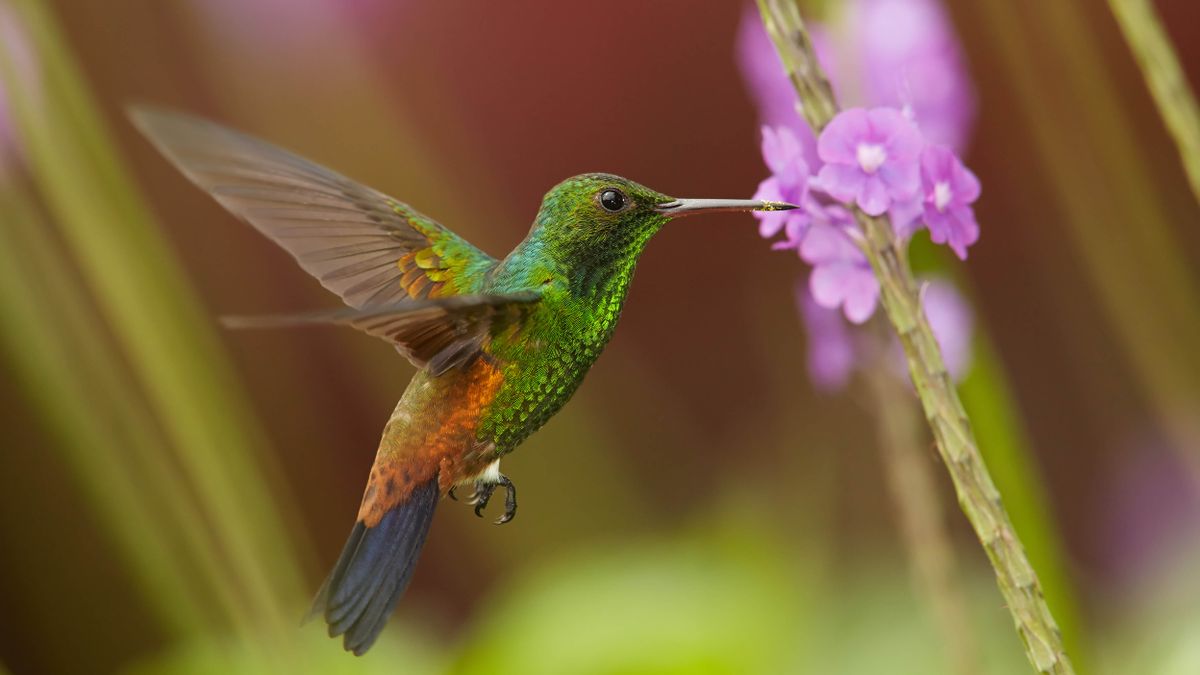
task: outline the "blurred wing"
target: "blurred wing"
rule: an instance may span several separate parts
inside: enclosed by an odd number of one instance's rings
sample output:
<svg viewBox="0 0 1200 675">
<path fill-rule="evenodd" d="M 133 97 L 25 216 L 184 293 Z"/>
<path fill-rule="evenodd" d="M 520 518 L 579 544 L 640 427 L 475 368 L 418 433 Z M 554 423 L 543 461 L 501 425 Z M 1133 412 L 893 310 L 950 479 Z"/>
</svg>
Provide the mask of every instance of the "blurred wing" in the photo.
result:
<svg viewBox="0 0 1200 675">
<path fill-rule="evenodd" d="M 467 362 L 478 353 L 488 338 L 520 326 L 541 296 L 531 293 L 459 296 L 430 300 L 410 300 L 391 306 L 286 316 L 248 317 L 229 317 L 223 321 L 231 328 L 263 328 L 318 324 L 337 324 L 348 325 L 394 343 L 400 352 L 418 367 L 426 367 L 436 376 Z"/>
<path fill-rule="evenodd" d="M 496 261 L 463 239 L 403 203 L 263 141 L 198 118 L 152 109 L 136 108 L 129 111 L 134 124 L 194 183 L 211 194 L 220 204 L 283 247 L 311 274 L 353 308 L 390 305 L 406 300 L 448 296 L 470 291 Z"/>
</svg>

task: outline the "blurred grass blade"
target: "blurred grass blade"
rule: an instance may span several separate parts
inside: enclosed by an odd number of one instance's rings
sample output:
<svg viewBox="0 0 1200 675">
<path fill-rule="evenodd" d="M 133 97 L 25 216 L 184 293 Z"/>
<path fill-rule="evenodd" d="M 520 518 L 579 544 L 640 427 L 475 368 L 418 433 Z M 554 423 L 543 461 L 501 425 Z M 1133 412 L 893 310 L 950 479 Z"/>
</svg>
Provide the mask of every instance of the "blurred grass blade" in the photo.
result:
<svg viewBox="0 0 1200 675">
<path fill-rule="evenodd" d="M 281 494 L 277 468 L 261 465 L 271 458 L 263 451 L 263 439 L 212 328 L 116 154 L 53 18 L 37 1 L 19 0 L 13 3 L 28 31 L 42 70 L 40 92 L 33 92 L 11 77 L 10 97 L 35 182 L 63 233 L 64 240 L 136 376 L 182 467 L 237 579 L 232 579 L 259 622 L 279 634 L 294 627 L 295 604 L 305 595 L 284 515 L 294 511 L 274 507 Z"/>
<path fill-rule="evenodd" d="M 991 45 L 1005 69 L 1052 191 L 1061 203 L 1044 205 L 1046 210 L 1061 209 L 1061 222 L 1072 239 L 1092 287 L 1146 400 L 1152 405 L 1159 422 L 1196 471 L 1200 474 L 1200 427 L 1193 414 L 1200 401 L 1200 313 L 1195 312 L 1196 280 L 1190 269 L 1160 188 L 1154 182 L 1151 161 L 1138 143 L 1139 132 L 1104 66 L 1105 56 L 1092 32 L 1078 29 L 1088 21 L 1076 0 L 1040 4 L 1034 13 L 1005 0 L 981 0 L 974 16 Z M 1045 67 L 1046 61 L 1057 65 L 1053 70 Z"/>
<path fill-rule="evenodd" d="M 147 605 L 156 611 L 163 629 L 178 636 L 203 629 L 207 622 L 206 597 L 187 577 L 188 570 L 169 548 L 170 530 L 162 521 L 161 515 L 120 448 L 142 429 L 128 427 L 114 411 L 118 390 L 104 371 L 106 355 L 93 330 L 65 324 L 86 322 L 88 317 L 78 298 L 62 293 L 65 279 L 56 278 L 55 253 L 46 250 L 45 223 L 13 187 L 0 186 L 0 297 L 0 344 L 25 393 L 43 414 L 46 426 L 60 438 L 56 446 L 65 451 L 64 463 L 74 472 L 74 479 L 89 491 L 97 520 L 108 529 Z"/>
<path fill-rule="evenodd" d="M 1188 176 L 1193 193 L 1200 203 L 1200 110 L 1177 56 L 1150 0 L 1109 0 L 1109 4 L 1118 24 L 1131 48 L 1161 115 L 1178 148 L 1183 166 Z"/>
</svg>

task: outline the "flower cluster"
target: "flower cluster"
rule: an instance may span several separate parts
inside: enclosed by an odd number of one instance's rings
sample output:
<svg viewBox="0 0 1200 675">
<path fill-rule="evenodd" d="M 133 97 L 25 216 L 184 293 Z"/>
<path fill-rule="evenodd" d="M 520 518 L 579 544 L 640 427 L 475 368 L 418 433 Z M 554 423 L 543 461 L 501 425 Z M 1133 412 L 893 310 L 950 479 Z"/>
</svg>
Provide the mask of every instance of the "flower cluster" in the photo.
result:
<svg viewBox="0 0 1200 675">
<path fill-rule="evenodd" d="M 839 311 L 851 324 L 865 323 L 876 311 L 880 289 L 861 247 L 863 237 L 852 215 L 855 208 L 871 216 L 888 216 L 898 241 L 905 243 L 924 228 L 933 242 L 948 245 L 961 260 L 980 236 L 972 205 L 980 196 L 980 182 L 955 154 L 966 142 L 975 110 L 960 50 L 938 0 L 846 0 L 842 30 L 826 31 L 814 26 L 812 42 L 839 95 L 857 93 L 859 106 L 842 111 L 816 137 L 800 117 L 797 97 L 756 15 L 746 15 L 739 40 L 739 57 L 746 78 L 758 102 L 763 126 L 762 154 L 771 175 L 759 185 L 755 198 L 791 202 L 802 207 L 793 211 L 758 213 L 761 234 L 777 249 L 793 250 L 813 268 L 806 286 L 796 299 L 810 334 L 810 371 L 818 386 L 840 387 L 853 369 L 859 350 L 850 327 L 840 324 Z M 936 283 L 923 294 L 925 308 L 955 374 L 965 371 L 971 324 L 967 305 L 948 284 Z M 855 54 L 854 69 L 836 67 L 847 52 Z"/>
<path fill-rule="evenodd" d="M 879 288 L 857 243 L 859 232 L 847 206 L 854 205 L 871 216 L 889 215 L 898 237 L 906 239 L 923 226 L 929 229 L 932 241 L 948 244 L 960 258 L 966 259 L 967 248 L 977 240 L 980 232 L 971 205 L 980 195 L 980 183 L 947 146 L 928 144 L 916 126 L 897 109 L 881 107 L 868 110 L 859 108 L 843 111 L 822 131 L 816 147 L 821 168 L 813 175 L 800 144 L 789 127 L 764 127 L 763 156 L 773 174 L 761 183 L 754 199 L 789 201 L 802 207 L 794 211 L 758 213 L 761 235 L 771 238 L 782 232 L 785 238 L 774 247 L 797 250 L 801 258 L 813 266 L 811 290 L 818 304 L 829 309 L 841 308 L 850 322 L 863 323 L 874 314 Z"/>
</svg>

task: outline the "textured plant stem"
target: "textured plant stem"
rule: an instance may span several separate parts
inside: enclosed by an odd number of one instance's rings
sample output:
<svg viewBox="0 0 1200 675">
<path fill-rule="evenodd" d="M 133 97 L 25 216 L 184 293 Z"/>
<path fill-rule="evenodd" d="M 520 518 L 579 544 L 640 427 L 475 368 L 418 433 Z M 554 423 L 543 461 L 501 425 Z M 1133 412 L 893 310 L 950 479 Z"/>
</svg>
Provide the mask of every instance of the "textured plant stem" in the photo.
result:
<svg viewBox="0 0 1200 675">
<path fill-rule="evenodd" d="M 966 602 L 958 577 L 957 565 L 951 540 L 943 519 L 932 463 L 922 444 L 917 407 L 905 383 L 897 379 L 884 359 L 882 348 L 865 374 L 872 409 L 877 421 L 878 442 L 890 491 L 898 512 L 902 536 L 912 569 L 915 585 L 928 604 L 941 640 L 950 671 L 959 675 L 971 675 L 982 672 L 978 649 L 972 634 Z"/>
<path fill-rule="evenodd" d="M 1041 586 L 1005 510 L 977 446 L 961 402 L 944 365 L 942 354 L 920 305 L 918 287 L 887 217 L 870 217 L 855 208 L 855 215 L 865 237 L 864 250 L 879 282 L 883 307 L 901 342 L 911 377 L 942 459 L 954 484 L 958 502 L 987 554 L 1029 660 L 1039 673 L 1062 675 L 1074 673 L 1058 629 L 1044 599 Z M 818 135 L 838 110 L 829 82 L 819 66 L 795 0 L 758 0 L 764 24 L 801 99 L 803 116 Z"/>
<path fill-rule="evenodd" d="M 1125 38 L 1133 52 L 1161 115 L 1177 146 L 1194 195 L 1200 202 L 1200 110 L 1169 39 L 1151 3 L 1147 0 L 1109 0 L 1110 7 Z"/>
</svg>

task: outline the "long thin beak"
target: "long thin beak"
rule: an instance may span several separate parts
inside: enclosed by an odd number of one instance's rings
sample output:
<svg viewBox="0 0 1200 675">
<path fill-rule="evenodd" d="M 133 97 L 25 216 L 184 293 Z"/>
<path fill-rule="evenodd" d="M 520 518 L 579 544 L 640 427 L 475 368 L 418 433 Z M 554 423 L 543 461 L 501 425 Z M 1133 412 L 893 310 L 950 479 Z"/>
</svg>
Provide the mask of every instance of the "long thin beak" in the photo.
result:
<svg viewBox="0 0 1200 675">
<path fill-rule="evenodd" d="M 684 216 L 699 213 L 728 212 L 763 211 L 781 211 L 799 208 L 795 205 L 783 202 L 747 200 L 697 199 L 677 199 L 656 206 L 656 211 L 674 217 Z"/>
</svg>

